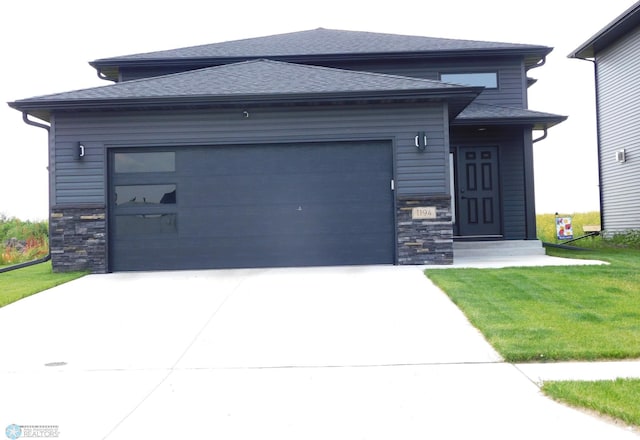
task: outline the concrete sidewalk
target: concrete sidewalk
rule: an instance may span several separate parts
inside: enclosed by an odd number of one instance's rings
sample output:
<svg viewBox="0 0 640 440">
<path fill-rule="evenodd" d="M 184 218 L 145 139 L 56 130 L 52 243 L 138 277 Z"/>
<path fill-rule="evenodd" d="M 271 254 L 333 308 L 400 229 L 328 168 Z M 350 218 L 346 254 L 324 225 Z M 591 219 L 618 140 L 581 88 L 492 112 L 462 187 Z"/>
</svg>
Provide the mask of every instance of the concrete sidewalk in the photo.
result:
<svg viewBox="0 0 640 440">
<path fill-rule="evenodd" d="M 91 275 L 28 298 L 0 309 L 0 335 L 12 335 L 1 340 L 0 385 L 0 429 L 12 424 L 57 427 L 60 439 L 203 438 L 351 439 L 428 438 L 601 438 L 614 439 L 639 438 L 632 430 L 559 404 L 543 396 L 535 382 L 551 373 L 504 362 L 450 300 L 415 267 L 369 266 L 361 267 L 229 270 Z M 630 363 L 622 374 L 638 374 L 637 363 Z"/>
<path fill-rule="evenodd" d="M 609 264 L 605 262 L 597 260 L 575 259 L 564 258 L 545 255 L 523 255 L 515 257 L 510 255 L 503 256 L 479 257 L 456 257 L 453 265 L 446 266 L 442 265 L 424 266 L 425 269 L 473 268 L 493 268 L 518 267 L 560 266 L 591 266 Z"/>
</svg>

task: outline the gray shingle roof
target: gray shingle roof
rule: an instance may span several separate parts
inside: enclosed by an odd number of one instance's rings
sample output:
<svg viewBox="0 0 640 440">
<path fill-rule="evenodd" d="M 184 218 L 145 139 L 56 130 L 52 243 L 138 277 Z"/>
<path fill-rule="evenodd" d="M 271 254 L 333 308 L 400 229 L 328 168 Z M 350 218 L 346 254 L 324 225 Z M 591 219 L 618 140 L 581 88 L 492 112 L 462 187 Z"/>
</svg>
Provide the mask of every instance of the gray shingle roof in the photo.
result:
<svg viewBox="0 0 640 440">
<path fill-rule="evenodd" d="M 458 125 L 470 125 L 494 123 L 527 124 L 533 124 L 535 129 L 549 128 L 567 119 L 565 116 L 525 109 L 477 103 L 471 103 L 457 116 L 453 124 Z"/>
<path fill-rule="evenodd" d="M 446 95 L 460 93 L 467 94 L 466 106 L 482 89 L 444 83 L 431 80 L 384 74 L 354 71 L 265 60 L 254 60 L 157 77 L 123 82 L 104 86 L 37 97 L 15 101 L 9 105 L 20 110 L 31 110 L 106 105 L 112 106 L 125 102 L 130 104 L 143 102 L 149 104 L 158 101 L 175 103 L 179 101 L 185 102 L 196 100 L 214 102 L 232 102 L 242 99 L 274 100 L 283 99 L 312 99 L 328 95 L 335 97 L 356 96 L 403 95 L 411 99 L 421 93 Z"/>
<path fill-rule="evenodd" d="M 544 51 L 550 49 L 543 46 L 520 44 L 451 39 L 339 30 L 319 29 L 225 42 L 168 50 L 101 59 L 94 62 L 171 59 L 178 58 L 267 58 L 281 56 L 354 54 L 374 54 L 395 53 L 494 50 L 521 50 L 532 49 Z"/>
</svg>

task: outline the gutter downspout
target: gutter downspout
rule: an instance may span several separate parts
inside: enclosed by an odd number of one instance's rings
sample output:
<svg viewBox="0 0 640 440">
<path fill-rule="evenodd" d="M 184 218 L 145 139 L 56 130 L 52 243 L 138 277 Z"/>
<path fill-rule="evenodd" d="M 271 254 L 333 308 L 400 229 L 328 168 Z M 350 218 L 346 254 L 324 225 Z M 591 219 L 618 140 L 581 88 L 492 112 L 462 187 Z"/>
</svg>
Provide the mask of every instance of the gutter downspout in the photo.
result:
<svg viewBox="0 0 640 440">
<path fill-rule="evenodd" d="M 531 139 L 530 159 L 527 159 L 528 155 L 529 154 L 525 153 L 525 164 L 523 170 L 524 175 L 527 176 L 527 166 L 526 164 L 529 160 L 531 163 L 530 167 L 532 177 L 531 178 L 531 184 L 532 190 L 526 191 L 525 198 L 525 204 L 529 205 L 533 204 L 534 215 L 526 214 L 526 239 L 536 239 L 537 234 L 532 237 L 530 237 L 531 230 L 536 230 L 535 203 L 535 190 L 533 189 L 535 185 L 533 181 L 534 168 L 533 161 L 533 145 L 537 142 L 544 140 L 547 136 L 548 132 L 546 125 L 543 129 L 543 134 L 539 137 L 535 139 Z M 526 184 L 527 180 L 525 177 L 525 187 L 530 186 Z M 525 211 L 531 211 L 528 206 Z M 532 200 L 533 202 L 528 202 L 528 200 Z M 533 126 L 531 132 L 533 132 Z"/>
<path fill-rule="evenodd" d="M 547 138 L 548 133 L 548 129 L 546 126 L 543 130 L 543 134 L 539 137 L 535 139 L 532 140 L 532 144 L 534 144 Z"/>
<path fill-rule="evenodd" d="M 596 130 L 597 146 L 598 168 L 599 204 L 600 204 L 600 222 L 602 231 L 606 231 L 604 219 L 604 207 L 603 200 L 602 179 L 601 156 L 602 158 L 601 149 L 601 133 L 599 97 L 598 67 L 594 57 L 594 60 L 587 60 L 592 62 L 594 67 L 595 102 L 596 106 Z"/>
<path fill-rule="evenodd" d="M 544 56 L 538 63 L 530 67 L 527 71 L 532 69 L 544 66 L 546 63 L 546 56 Z"/>
<path fill-rule="evenodd" d="M 102 71 L 98 70 L 97 69 L 97 74 L 98 78 L 102 80 L 106 80 L 111 81 Z"/>
<path fill-rule="evenodd" d="M 594 55 L 594 59 L 585 58 L 577 56 L 574 58 L 591 62 L 594 67 L 595 102 L 596 106 L 596 129 L 597 147 L 598 169 L 598 182 L 600 213 L 600 217 L 601 231 L 603 232 L 606 230 L 604 220 L 604 206 L 603 201 L 602 180 L 601 157 L 601 136 L 599 104 L 599 93 L 598 70 L 598 66 Z"/>
<path fill-rule="evenodd" d="M 9 266 L 0 269 L 0 273 L 3 273 L 22 268 L 27 267 L 49 261 L 51 259 L 50 246 L 48 254 L 44 257 L 38 259 Z M 30 120 L 27 112 L 23 112 L 23 121 L 28 125 L 45 129 L 49 135 L 50 133 L 50 126 L 45 124 Z M 51 237 L 51 226 L 49 222 L 49 237 Z"/>
<path fill-rule="evenodd" d="M 29 114 L 27 112 L 23 112 L 23 121 L 28 125 L 29 125 L 45 129 L 46 130 L 47 130 L 48 135 L 50 132 L 50 126 L 34 121 L 33 121 L 28 118 Z"/>
</svg>

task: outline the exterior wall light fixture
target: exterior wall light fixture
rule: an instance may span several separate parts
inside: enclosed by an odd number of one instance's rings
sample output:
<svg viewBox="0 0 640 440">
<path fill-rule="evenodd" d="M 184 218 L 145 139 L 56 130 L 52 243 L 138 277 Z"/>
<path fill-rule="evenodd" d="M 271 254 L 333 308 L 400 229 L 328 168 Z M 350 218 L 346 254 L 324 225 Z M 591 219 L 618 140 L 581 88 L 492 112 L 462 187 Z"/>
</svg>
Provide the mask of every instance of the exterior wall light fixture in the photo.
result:
<svg viewBox="0 0 640 440">
<path fill-rule="evenodd" d="M 81 160 L 84 158 L 85 154 L 85 146 L 82 142 L 78 142 L 76 146 L 75 155 L 75 159 L 77 160 Z"/>
<path fill-rule="evenodd" d="M 425 151 L 425 150 L 427 146 L 427 139 L 426 132 L 420 132 L 414 136 L 414 144 L 416 148 L 420 151 Z"/>
</svg>

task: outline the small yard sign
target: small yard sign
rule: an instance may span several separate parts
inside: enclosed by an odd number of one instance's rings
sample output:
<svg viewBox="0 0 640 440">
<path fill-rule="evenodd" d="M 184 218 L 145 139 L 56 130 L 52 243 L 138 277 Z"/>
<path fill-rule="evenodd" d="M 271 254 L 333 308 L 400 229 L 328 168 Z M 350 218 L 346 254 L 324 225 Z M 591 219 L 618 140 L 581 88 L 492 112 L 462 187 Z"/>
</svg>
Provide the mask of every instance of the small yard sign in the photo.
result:
<svg viewBox="0 0 640 440">
<path fill-rule="evenodd" d="M 556 217 L 556 226 L 557 238 L 560 240 L 573 239 L 572 218 L 570 217 Z"/>
</svg>

